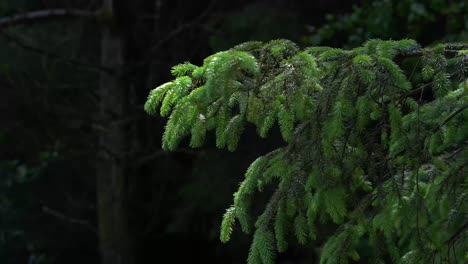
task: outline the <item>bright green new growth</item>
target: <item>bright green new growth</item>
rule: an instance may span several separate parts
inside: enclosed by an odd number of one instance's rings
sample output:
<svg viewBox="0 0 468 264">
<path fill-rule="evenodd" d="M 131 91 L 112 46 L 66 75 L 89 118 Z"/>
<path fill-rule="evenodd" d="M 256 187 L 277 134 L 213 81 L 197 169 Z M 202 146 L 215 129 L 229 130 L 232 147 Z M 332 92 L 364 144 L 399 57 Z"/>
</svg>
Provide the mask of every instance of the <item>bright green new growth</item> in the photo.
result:
<svg viewBox="0 0 468 264">
<path fill-rule="evenodd" d="M 447 44 L 423 49 L 413 40 L 390 41 L 372 40 L 351 51 L 326 47 L 313 47 L 302 50 L 288 40 L 277 40 L 266 43 L 248 42 L 208 57 L 200 67 L 187 63 L 175 66 L 172 71 L 176 79 L 155 89 L 150 94 L 144 108 L 150 114 L 156 113 L 159 104 L 161 116 L 169 116 L 163 139 L 163 149 L 175 150 L 182 138 L 191 135 L 190 146 L 202 147 L 207 132 L 215 130 L 217 146 L 235 151 L 246 123 L 255 125 L 260 136 L 265 137 L 277 123 L 286 146 L 260 157 L 251 164 L 234 198 L 234 204 L 226 211 L 221 227 L 221 242 L 228 242 L 236 219 L 245 233 L 255 231 L 247 263 L 274 263 L 276 251 L 284 252 L 293 238 L 304 245 L 316 239 L 317 231 L 325 223 L 338 224 L 336 232 L 320 239 L 326 241 L 321 250 L 321 263 L 346 263 L 359 260 L 362 253 L 376 263 L 388 261 L 399 263 L 428 263 L 463 262 L 468 260 L 468 202 L 468 180 L 466 176 L 468 131 L 468 63 L 467 44 Z M 273 183 L 278 185 L 263 213 L 254 222 L 251 210 L 254 193 Z"/>
</svg>

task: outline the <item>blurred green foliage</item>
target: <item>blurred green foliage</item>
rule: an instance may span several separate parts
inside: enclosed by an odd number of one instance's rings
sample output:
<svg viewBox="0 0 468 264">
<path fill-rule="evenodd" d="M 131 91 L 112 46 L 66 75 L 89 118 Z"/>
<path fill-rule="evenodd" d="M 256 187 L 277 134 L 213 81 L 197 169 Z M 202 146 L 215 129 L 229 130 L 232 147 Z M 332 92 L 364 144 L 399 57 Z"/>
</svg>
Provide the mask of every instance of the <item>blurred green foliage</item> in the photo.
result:
<svg viewBox="0 0 468 264">
<path fill-rule="evenodd" d="M 37 165 L 32 167 L 25 164 L 17 160 L 10 161 L 6 160 L 0 161 L 0 260 L 4 263 L 17 263 L 21 262 L 25 263 L 26 259 L 22 261 L 17 257 L 25 254 L 36 260 L 32 263 L 39 264 L 46 263 L 47 256 L 44 253 L 37 249 L 42 247 L 47 241 L 47 237 L 43 236 L 35 236 L 31 231 L 31 224 L 35 223 L 36 199 L 33 189 L 35 181 L 39 178 L 48 164 L 49 160 L 53 159 L 54 154 L 50 153 L 41 153 L 40 158 L 41 162 Z"/>
<path fill-rule="evenodd" d="M 375 0 L 371 1 L 367 0 L 362 5 L 356 6 L 351 14 L 339 15 L 329 14 L 326 16 L 327 22 L 315 31 L 311 32 L 310 36 L 304 37 L 303 41 L 311 45 L 319 45 L 342 46 L 346 48 L 355 47 L 369 39 L 377 38 L 386 39 L 393 39 L 408 38 L 417 39 L 421 44 L 426 45 L 436 41 L 443 41 L 447 42 L 464 40 L 468 39 L 468 20 L 466 16 L 468 12 L 468 2 L 461 0 L 450 1 L 442 0 Z"/>
</svg>

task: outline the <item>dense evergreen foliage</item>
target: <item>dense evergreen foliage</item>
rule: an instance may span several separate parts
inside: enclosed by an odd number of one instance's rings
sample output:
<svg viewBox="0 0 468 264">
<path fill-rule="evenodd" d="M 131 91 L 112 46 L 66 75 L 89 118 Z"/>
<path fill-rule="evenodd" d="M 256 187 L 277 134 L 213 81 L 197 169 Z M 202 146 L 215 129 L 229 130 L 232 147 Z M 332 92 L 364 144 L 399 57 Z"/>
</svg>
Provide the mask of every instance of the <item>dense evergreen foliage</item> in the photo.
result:
<svg viewBox="0 0 468 264">
<path fill-rule="evenodd" d="M 251 164 L 234 198 L 233 205 L 226 211 L 221 227 L 221 242 L 229 241 L 236 219 L 245 233 L 254 232 L 248 263 L 274 263 L 276 251 L 284 252 L 294 237 L 301 245 L 317 239 L 325 242 L 321 250 L 321 263 L 347 263 L 351 260 L 358 261 L 363 253 L 378 263 L 390 260 L 401 263 L 462 262 L 467 260 L 468 210 L 466 200 L 468 193 L 466 176 L 468 128 L 468 84 L 467 77 L 468 65 L 467 44 L 441 44 L 422 49 L 414 40 L 386 41 L 374 39 L 352 50 L 323 47 L 300 48 L 289 40 L 275 40 L 267 43 L 249 42 L 207 57 L 201 67 L 186 62 L 171 69 L 176 79 L 151 91 L 144 108 L 151 115 L 160 110 L 160 115 L 169 117 L 163 137 L 163 149 L 175 150 L 183 138 L 190 136 L 190 147 L 202 147 L 208 131 L 215 130 L 217 147 L 235 151 L 246 124 L 254 124 L 260 136 L 264 138 L 277 123 L 286 145 L 260 157 Z M 268 184 L 276 186 L 263 213 L 254 220 L 251 211 L 256 190 L 263 191 Z M 336 224 L 336 233 L 317 237 L 323 224 Z"/>
</svg>

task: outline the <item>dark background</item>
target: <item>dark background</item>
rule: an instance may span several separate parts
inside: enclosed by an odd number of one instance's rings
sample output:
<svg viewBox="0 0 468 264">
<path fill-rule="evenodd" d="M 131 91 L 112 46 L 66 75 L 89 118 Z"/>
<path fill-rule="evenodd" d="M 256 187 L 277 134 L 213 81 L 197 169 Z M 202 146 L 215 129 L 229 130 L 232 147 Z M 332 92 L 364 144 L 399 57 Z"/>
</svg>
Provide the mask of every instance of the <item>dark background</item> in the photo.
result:
<svg viewBox="0 0 468 264">
<path fill-rule="evenodd" d="M 125 179 L 126 211 L 133 252 L 138 263 L 155 263 L 165 260 L 175 264 L 189 258 L 191 262 L 245 263 L 251 237 L 235 229 L 231 243 L 224 245 L 218 240 L 221 217 L 228 207 L 248 165 L 258 156 L 283 144 L 275 130 L 267 140 L 257 137 L 253 128 L 247 129 L 236 152 L 216 149 L 211 135 L 202 149 L 191 150 L 184 141 L 178 151 L 171 153 L 161 151 L 161 140 L 165 119 L 148 116 L 142 109 L 149 90 L 171 79 L 170 66 L 186 61 L 199 65 L 206 56 L 245 41 L 284 38 L 291 39 L 303 47 L 314 45 L 327 45 L 339 47 L 354 47 L 371 38 L 395 39 L 412 38 L 425 45 L 446 41 L 467 41 L 468 5 L 462 1 L 389 1 L 340 1 L 336 0 L 302 1 L 275 0 L 267 1 L 233 1 L 134 0 L 115 2 L 115 22 L 124 42 L 124 64 L 120 69 L 127 100 L 122 114 L 111 119 L 121 123 L 125 132 Z M 105 14 L 96 18 L 62 17 L 33 20 L 16 25 L 0 26 L 0 263 L 95 263 L 99 263 L 96 194 L 96 171 L 102 164 L 97 154 L 103 149 L 97 142 L 109 132 L 101 128 L 104 121 L 97 118 L 103 98 L 98 92 L 100 88 L 102 27 L 107 23 Z M 99 10 L 102 4 L 100 0 L 1 0 L 0 5 L 0 18 L 39 10 L 62 9 Z M 315 249 L 321 240 L 304 247 L 295 245 L 279 257 L 279 263 L 312 263 L 317 258 Z M 266 191 L 258 196 L 258 209 L 262 210 L 262 195 L 268 196 Z M 332 231 L 324 227 L 324 233 Z"/>
</svg>

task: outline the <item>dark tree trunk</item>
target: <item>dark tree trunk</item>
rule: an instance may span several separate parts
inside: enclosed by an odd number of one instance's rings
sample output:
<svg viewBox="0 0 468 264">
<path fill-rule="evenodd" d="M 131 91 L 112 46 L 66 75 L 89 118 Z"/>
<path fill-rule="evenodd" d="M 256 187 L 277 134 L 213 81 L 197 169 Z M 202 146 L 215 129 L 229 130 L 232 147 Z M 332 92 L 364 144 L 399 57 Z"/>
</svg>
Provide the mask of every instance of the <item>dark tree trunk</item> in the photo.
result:
<svg viewBox="0 0 468 264">
<path fill-rule="evenodd" d="M 128 104 L 126 86 L 122 76 L 122 68 L 125 63 L 124 45 L 125 41 L 122 30 L 116 22 L 114 0 L 103 0 L 103 18 L 101 41 L 101 65 L 113 70 L 109 72 L 102 72 L 100 76 L 100 114 L 99 119 L 103 129 L 99 138 L 99 158 L 96 170 L 97 174 L 97 198 L 99 247 L 102 264 L 136 264 L 132 234 L 128 221 L 129 217 L 127 182 L 128 172 L 127 159 L 128 137 L 123 119 L 127 116 Z"/>
</svg>

